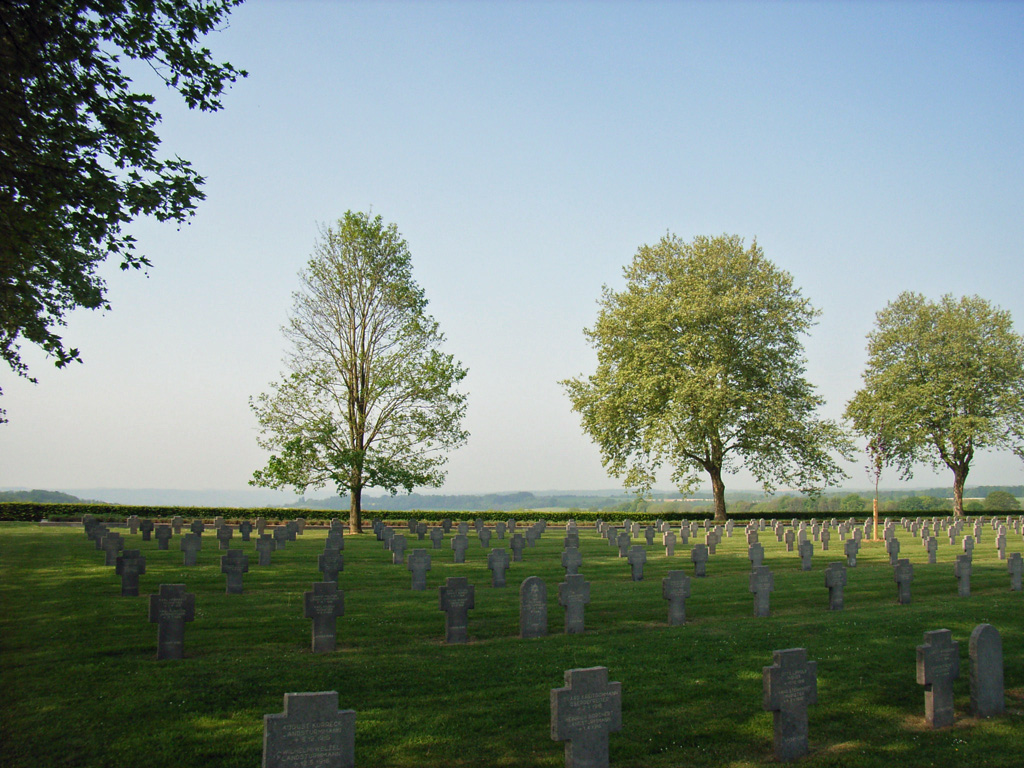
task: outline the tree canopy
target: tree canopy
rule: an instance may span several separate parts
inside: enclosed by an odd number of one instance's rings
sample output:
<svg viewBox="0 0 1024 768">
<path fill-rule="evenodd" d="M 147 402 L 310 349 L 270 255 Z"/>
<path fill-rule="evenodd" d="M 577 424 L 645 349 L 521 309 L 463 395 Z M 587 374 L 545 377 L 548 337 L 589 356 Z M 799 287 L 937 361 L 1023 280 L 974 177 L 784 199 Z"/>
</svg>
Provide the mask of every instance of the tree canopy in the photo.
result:
<svg viewBox="0 0 1024 768">
<path fill-rule="evenodd" d="M 897 467 L 905 478 L 911 477 L 914 464 L 920 462 L 953 470 L 954 514 L 963 514 L 963 487 L 976 453 L 986 449 L 1010 449 L 1024 459 L 1024 339 L 1013 331 L 1011 315 L 977 296 L 957 298 L 947 294 L 935 303 L 914 292 L 904 292 L 877 314 L 875 327 L 868 336 L 868 361 L 863 376 L 863 386 L 847 404 L 846 415 L 858 433 L 885 444 L 885 463 Z"/>
<path fill-rule="evenodd" d="M 739 236 L 699 237 L 688 243 L 669 233 L 654 246 L 642 245 L 624 272 L 627 284 L 621 292 L 605 287 L 596 324 L 584 332 L 599 357 L 595 374 L 562 382 L 585 430 L 599 446 L 605 468 L 634 489 L 649 490 L 661 466 L 671 467 L 673 481 L 685 492 L 698 482 L 699 473 L 708 472 L 714 493 L 716 520 L 726 518 L 723 474 L 744 465 L 768 491 L 787 484 L 811 492 L 846 476 L 829 452 L 848 453 L 852 445 L 838 424 L 815 416 L 822 401 L 805 377 L 801 337 L 812 325 L 818 313 L 794 286 L 792 277 L 769 261 L 755 242 L 747 249 Z"/>
<path fill-rule="evenodd" d="M 277 488 L 293 487 L 300 493 L 330 484 L 350 496 L 350 531 L 361 532 L 361 496 L 363 488 L 378 487 L 395 494 L 400 487 L 410 492 L 417 486 L 440 486 L 444 478 L 445 452 L 464 443 L 468 435 L 460 425 L 466 409 L 466 395 L 456 389 L 467 373 L 454 357 L 439 350 L 445 339 L 434 319 L 426 313 L 427 299 L 412 277 L 411 253 L 394 224 L 385 225 L 381 217 L 348 211 L 336 226 L 324 229 L 305 270 L 300 275 L 302 289 L 294 293 L 290 320 L 283 330 L 289 345 L 286 376 L 250 403 L 261 426 L 260 445 L 272 453 L 265 468 L 256 471 L 251 484 Z"/>
<path fill-rule="evenodd" d="M 0 357 L 19 375 L 31 378 L 18 344 L 23 340 L 38 345 L 62 367 L 79 358 L 79 349 L 66 347 L 58 331 L 73 308 L 107 308 L 104 283 L 96 269 L 110 254 L 119 259 L 122 270 L 150 265 L 123 227 L 138 216 L 149 215 L 161 220 L 185 221 L 202 198 L 202 178 L 185 159 L 157 155 L 160 141 L 155 130 L 161 116 L 153 110 L 154 96 L 132 91 L 132 81 L 122 68 L 122 58 L 146 62 L 167 86 L 178 91 L 191 109 L 218 111 L 223 88 L 246 73 L 228 64 L 216 64 L 199 38 L 222 24 L 237 0 L 14 0 L 0 4 Z"/>
</svg>

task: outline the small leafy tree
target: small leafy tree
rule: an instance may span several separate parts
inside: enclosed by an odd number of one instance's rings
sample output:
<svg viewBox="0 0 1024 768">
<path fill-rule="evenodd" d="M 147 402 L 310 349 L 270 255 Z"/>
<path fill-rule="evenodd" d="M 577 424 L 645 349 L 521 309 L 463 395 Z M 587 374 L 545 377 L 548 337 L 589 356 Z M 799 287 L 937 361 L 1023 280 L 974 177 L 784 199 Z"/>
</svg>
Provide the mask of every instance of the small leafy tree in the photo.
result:
<svg viewBox="0 0 1024 768">
<path fill-rule="evenodd" d="M 744 464 L 768 492 L 783 484 L 811 492 L 846 476 L 828 452 L 833 450 L 848 453 L 852 445 L 837 423 L 817 418 L 815 411 L 823 402 L 806 379 L 801 340 L 819 314 L 794 286 L 790 275 L 772 265 L 755 242 L 747 249 L 739 236 L 699 237 L 689 244 L 670 234 L 653 246 L 642 246 L 624 273 L 628 284 L 621 292 L 605 287 L 596 324 L 584 333 L 598 352 L 598 370 L 588 377 L 562 381 L 574 408 L 581 416 L 582 426 L 599 446 L 606 469 L 640 491 L 651 488 L 658 468 L 667 464 L 682 492 L 692 488 L 705 471 L 711 480 L 716 521 L 726 519 L 723 474 Z"/>
<path fill-rule="evenodd" d="M 897 466 L 904 478 L 911 478 L 914 463 L 923 462 L 936 468 L 944 466 L 953 471 L 954 514 L 963 515 L 963 488 L 976 453 L 985 449 L 1010 449 L 1024 459 L 1024 340 L 1013 331 L 1011 315 L 977 296 L 958 298 L 948 295 L 933 303 L 917 293 L 905 292 L 876 315 L 876 328 L 868 335 L 868 363 L 863 375 L 863 386 L 847 404 L 846 415 L 857 432 L 870 439 L 882 433 L 886 439 L 884 463 Z"/>
<path fill-rule="evenodd" d="M 444 478 L 445 452 L 464 443 L 468 435 L 461 427 L 467 396 L 456 389 L 467 373 L 458 361 L 438 349 L 445 339 L 434 319 L 426 313 L 427 299 L 412 277 L 411 254 L 394 224 L 384 225 L 381 217 L 348 211 L 335 227 L 324 229 L 306 269 L 300 275 L 302 290 L 293 294 L 293 309 L 284 333 L 291 346 L 286 361 L 289 373 L 250 403 L 261 426 L 260 445 L 272 453 L 265 468 L 255 472 L 252 484 L 276 488 L 293 487 L 299 492 L 331 484 L 350 497 L 349 530 L 361 533 L 361 494 L 365 487 L 380 487 L 395 495 L 400 487 L 410 492 L 417 486 L 439 486 Z"/>
<path fill-rule="evenodd" d="M 186 221 L 202 198 L 202 178 L 185 159 L 160 156 L 153 96 L 135 91 L 121 64 L 126 58 L 146 63 L 194 109 L 217 111 L 224 88 L 246 73 L 228 64 L 216 64 L 200 37 L 218 28 L 239 0 L 4 0 L 0 5 L 0 356 L 17 375 L 32 379 L 19 351 L 22 339 L 39 346 L 61 367 L 79 359 L 79 350 L 65 347 L 59 332 L 66 314 L 77 307 L 108 308 L 103 280 L 97 275 L 98 265 L 111 255 L 119 259 L 122 270 L 150 265 L 123 227 L 138 216 L 149 215 L 159 220 Z"/>
<path fill-rule="evenodd" d="M 1020 510 L 1020 504 L 1017 498 L 1006 491 L 997 490 L 988 493 L 984 501 L 984 510 L 992 512 L 1007 512 Z"/>
</svg>

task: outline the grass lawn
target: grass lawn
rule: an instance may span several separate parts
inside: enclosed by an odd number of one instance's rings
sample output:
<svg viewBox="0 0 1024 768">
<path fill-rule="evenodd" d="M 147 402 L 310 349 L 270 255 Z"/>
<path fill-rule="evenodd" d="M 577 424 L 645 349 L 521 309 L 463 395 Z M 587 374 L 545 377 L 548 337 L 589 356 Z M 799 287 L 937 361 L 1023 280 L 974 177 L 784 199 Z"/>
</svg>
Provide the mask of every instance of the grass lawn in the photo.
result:
<svg viewBox="0 0 1024 768">
<path fill-rule="evenodd" d="M 372 535 L 346 536 L 345 567 L 338 582 L 345 595 L 345 616 L 338 621 L 338 650 L 329 654 L 311 654 L 311 621 L 303 617 L 303 595 L 320 576 L 316 565 L 327 531 L 310 529 L 260 568 L 253 543 L 231 542 L 251 556 L 243 596 L 226 595 L 216 539 L 207 531 L 197 567 L 184 567 L 176 536 L 168 552 L 123 530 L 129 548 L 142 550 L 148 562 L 138 598 L 120 596 L 120 580 L 80 529 L 5 522 L 0 525 L 0 766 L 18 767 L 143 765 L 147 768 L 254 767 L 262 760 L 263 715 L 281 712 L 284 692 L 338 690 L 340 708 L 356 710 L 356 761 L 359 766 L 562 766 L 564 745 L 551 740 L 549 695 L 570 668 L 606 666 L 611 680 L 622 682 L 622 729 L 610 739 L 612 766 L 755 766 L 773 764 L 771 714 L 762 710 L 762 672 L 776 649 L 805 647 L 818 669 L 818 703 L 810 709 L 811 752 L 801 766 L 1022 766 L 1024 758 L 1024 594 L 1010 591 L 1006 563 L 997 559 L 992 530 L 975 550 L 971 598 L 958 598 L 952 563 L 960 550 L 939 536 L 938 564 L 929 566 L 923 546 L 901 530 L 902 553 L 914 563 L 913 603 L 897 606 L 893 572 L 881 544 L 863 543 L 857 567 L 849 569 L 843 612 L 829 612 L 823 571 L 829 562 L 844 560 L 838 534 L 826 554 L 816 545 L 813 571 L 801 572 L 799 558 L 765 530 L 760 537 L 775 579 L 770 618 L 754 618 L 745 540 L 739 527 L 708 562 L 708 578 L 692 580 L 685 627 L 669 627 L 660 582 L 670 569 L 694 574 L 687 545 L 668 558 L 660 546 L 649 547 L 644 580 L 633 583 L 627 562 L 590 528 L 581 529 L 582 572 L 592 585 L 584 635 L 565 635 L 556 587 L 561 580 L 562 528 L 555 525 L 508 570 L 508 588 L 491 588 L 485 550 L 472 534 L 466 564 L 454 564 L 448 538 L 433 556 L 425 593 L 410 591 L 410 575 Z M 925 631 L 949 628 L 960 645 L 961 675 L 955 686 L 957 717 L 954 727 L 932 732 L 924 723 L 923 687 L 916 683 L 916 651 Z M 1004 647 L 1007 715 L 977 721 L 969 715 L 968 640 L 974 627 L 986 621 L 1000 630 Z M 186 627 L 184 660 L 156 661 L 156 626 L 148 622 L 148 597 L 162 583 L 184 583 L 196 597 L 196 618 Z M 466 576 L 476 589 L 468 645 L 446 645 L 437 589 L 448 576 Z M 518 639 L 518 585 L 532 574 L 547 582 L 550 635 L 532 640 Z M 1024 550 L 1020 536 L 1009 533 L 1007 552 Z M 409 547 L 431 547 L 412 536 Z"/>
</svg>

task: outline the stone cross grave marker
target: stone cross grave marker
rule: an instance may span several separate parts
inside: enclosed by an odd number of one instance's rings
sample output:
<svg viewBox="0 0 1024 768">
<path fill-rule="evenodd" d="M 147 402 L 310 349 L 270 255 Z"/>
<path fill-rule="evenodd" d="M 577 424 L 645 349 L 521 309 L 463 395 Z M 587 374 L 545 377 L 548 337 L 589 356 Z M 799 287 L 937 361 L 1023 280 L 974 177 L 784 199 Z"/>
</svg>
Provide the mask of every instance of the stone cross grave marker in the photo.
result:
<svg viewBox="0 0 1024 768">
<path fill-rule="evenodd" d="M 886 542 L 886 550 L 889 555 L 891 566 L 896 566 L 898 559 L 899 559 L 900 543 L 897 538 L 893 537 Z"/>
<path fill-rule="evenodd" d="M 567 533 L 563 540 L 563 549 L 574 548 L 579 548 L 580 544 L 580 540 L 578 531 L 574 530 Z"/>
<path fill-rule="evenodd" d="M 998 559 L 1002 560 L 1006 559 L 1006 533 L 1001 533 L 995 537 L 995 544 L 997 549 Z"/>
<path fill-rule="evenodd" d="M 169 542 L 173 535 L 171 526 L 163 524 L 156 526 L 154 534 L 157 544 L 158 550 L 169 551 Z"/>
<path fill-rule="evenodd" d="M 451 539 L 451 547 L 454 553 L 454 563 L 465 563 L 465 557 L 468 546 L 468 535 L 459 533 Z"/>
<path fill-rule="evenodd" d="M 812 568 L 812 560 L 814 548 L 812 541 L 803 541 L 799 546 L 798 552 L 801 560 L 801 571 L 810 571 Z"/>
<path fill-rule="evenodd" d="M 215 530 L 219 528 L 224 525 L 224 518 L 221 516 L 215 516 L 213 524 Z"/>
<path fill-rule="evenodd" d="M 228 550 L 226 554 L 221 557 L 221 572 L 226 575 L 226 594 L 233 594 L 238 595 L 243 594 L 243 582 L 242 575 L 248 571 L 248 556 L 241 550 Z"/>
<path fill-rule="evenodd" d="M 468 642 L 468 610 L 475 608 L 474 594 L 475 588 L 468 584 L 467 577 L 448 577 L 444 586 L 439 587 L 439 606 L 446 616 L 446 630 L 445 641 L 452 644 Z"/>
<path fill-rule="evenodd" d="M 717 534 L 713 531 L 709 531 L 705 536 L 705 545 L 710 555 L 715 555 L 718 541 Z"/>
<path fill-rule="evenodd" d="M 154 520 L 146 518 L 139 521 L 139 529 L 141 533 L 142 541 L 147 542 L 151 540 L 151 536 L 155 527 Z"/>
<path fill-rule="evenodd" d="M 706 566 L 708 559 L 708 550 L 705 544 L 695 544 L 691 550 L 691 560 L 694 565 L 694 577 L 706 577 Z"/>
<path fill-rule="evenodd" d="M 504 540 L 505 536 L 506 528 L 506 523 L 503 521 L 498 521 L 495 526 L 495 530 L 496 536 L 499 540 Z"/>
<path fill-rule="evenodd" d="M 663 598 L 668 602 L 668 623 L 672 626 L 679 626 L 686 623 L 685 601 L 690 595 L 690 579 L 684 571 L 677 570 L 668 572 L 667 576 L 662 581 Z"/>
<path fill-rule="evenodd" d="M 1024 573 L 1024 559 L 1020 553 L 1012 553 L 1008 558 L 1007 562 L 1011 585 L 1010 587 L 1012 591 L 1022 591 L 1022 573 Z"/>
<path fill-rule="evenodd" d="M 136 535 L 138 531 L 138 528 L 140 520 L 138 516 L 133 514 L 127 517 L 125 521 L 129 529 L 130 535 Z"/>
<path fill-rule="evenodd" d="M 417 523 L 415 534 L 417 535 L 417 540 L 421 541 L 425 540 L 428 530 L 426 522 L 421 521 Z"/>
<path fill-rule="evenodd" d="M 304 616 L 312 621 L 312 653 L 325 653 L 334 651 L 336 647 L 336 619 L 344 615 L 344 595 L 333 581 L 312 583 L 312 591 L 304 593 Z"/>
<path fill-rule="evenodd" d="M 264 715 L 264 731 L 262 768 L 355 768 L 354 743 L 356 713 L 352 710 L 338 711 L 338 695 L 336 691 L 310 693 L 284 693 L 284 710 L 282 714 Z"/>
<path fill-rule="evenodd" d="M 794 529 L 790 528 L 785 530 L 784 538 L 788 552 L 794 551 L 795 535 Z"/>
<path fill-rule="evenodd" d="M 972 558 L 967 555 L 957 555 L 954 569 L 954 573 L 958 583 L 958 597 L 969 597 L 971 589 L 970 583 L 972 567 Z"/>
<path fill-rule="evenodd" d="M 952 640 L 952 632 L 947 629 L 924 632 L 925 644 L 917 646 L 917 683 L 924 685 L 925 707 L 925 719 L 932 728 L 939 728 L 952 725 L 954 720 L 953 682 L 959 675 L 959 655 L 958 644 Z"/>
<path fill-rule="evenodd" d="M 105 554 L 105 565 L 110 566 L 115 566 L 118 553 L 124 549 L 124 541 L 120 533 L 115 532 L 111 532 L 102 537 L 100 548 Z"/>
<path fill-rule="evenodd" d="M 828 551 L 831 537 L 831 532 L 827 527 L 821 530 L 819 538 L 821 545 L 822 551 Z"/>
<path fill-rule="evenodd" d="M 441 522 L 441 526 L 443 534 L 448 534 L 451 530 L 452 524 L 452 520 L 449 518 L 443 518 Z"/>
<path fill-rule="evenodd" d="M 763 565 L 764 551 L 763 545 L 759 542 L 756 541 L 748 546 L 748 557 L 752 567 L 758 567 Z"/>
<path fill-rule="evenodd" d="M 478 538 L 483 548 L 489 548 L 492 536 L 492 532 L 487 528 L 481 528 L 478 533 Z"/>
<path fill-rule="evenodd" d="M 339 573 L 344 570 L 344 557 L 342 552 L 336 549 L 328 548 L 323 553 L 318 556 L 318 567 L 321 572 L 323 581 L 337 583 Z"/>
<path fill-rule="evenodd" d="M 971 711 L 974 716 L 984 718 L 1003 714 L 1005 710 L 1004 669 L 1002 643 L 999 632 L 991 624 L 983 623 L 974 628 L 969 641 L 970 677 L 970 693 Z"/>
<path fill-rule="evenodd" d="M 937 540 L 934 536 L 930 536 L 925 541 L 925 545 L 928 556 L 928 564 L 937 564 Z"/>
<path fill-rule="evenodd" d="M 258 566 L 271 566 L 271 556 L 276 548 L 276 542 L 272 535 L 268 534 L 262 534 L 256 541 L 256 549 L 258 553 Z"/>
<path fill-rule="evenodd" d="M 264 534 L 267 523 L 265 517 L 258 517 L 255 523 L 257 535 L 261 536 Z"/>
<path fill-rule="evenodd" d="M 191 523 L 189 527 L 191 532 L 198 535 L 202 535 L 205 529 L 205 525 L 201 519 L 194 519 Z"/>
<path fill-rule="evenodd" d="M 852 568 L 857 566 L 857 557 L 859 549 L 859 542 L 853 539 L 848 539 L 844 545 L 844 553 L 847 559 L 847 566 Z"/>
<path fill-rule="evenodd" d="M 897 603 L 904 605 L 911 603 L 911 583 L 913 579 L 913 567 L 908 559 L 899 559 L 894 568 L 894 579 L 897 585 Z"/>
<path fill-rule="evenodd" d="M 662 543 L 665 549 L 665 555 L 670 557 L 675 555 L 676 538 L 676 534 L 670 530 L 663 533 L 662 538 Z"/>
<path fill-rule="evenodd" d="M 487 562 L 492 574 L 492 587 L 497 588 L 506 587 L 506 573 L 509 567 L 510 558 L 507 552 L 504 548 L 497 548 L 489 552 Z"/>
<path fill-rule="evenodd" d="M 254 526 L 250 520 L 243 520 L 238 527 L 242 542 L 249 542 L 251 539 L 251 534 Z"/>
<path fill-rule="evenodd" d="M 115 564 L 115 573 L 121 576 L 121 595 L 135 597 L 139 596 L 139 576 L 146 573 L 146 560 L 139 550 L 129 550 L 125 549 L 117 556 Z"/>
<path fill-rule="evenodd" d="M 962 541 L 962 549 L 964 553 L 968 555 L 973 557 L 973 552 L 975 544 L 975 540 L 970 536 L 965 536 Z"/>
<path fill-rule="evenodd" d="M 644 535 L 646 542 L 647 546 L 652 546 L 654 543 L 655 534 L 656 532 L 653 526 L 648 525 L 644 530 Z"/>
<path fill-rule="evenodd" d="M 194 620 L 195 612 L 195 594 L 187 593 L 185 584 L 160 584 L 158 593 L 150 595 L 149 608 L 149 622 L 158 624 L 158 636 L 157 659 L 182 659 L 184 655 L 184 624 Z"/>
<path fill-rule="evenodd" d="M 431 557 L 428 550 L 421 548 L 417 548 L 410 553 L 407 565 L 407 570 L 411 572 L 411 590 L 418 591 L 424 591 L 426 588 L 426 581 L 427 573 L 431 568 Z"/>
<path fill-rule="evenodd" d="M 829 610 L 843 610 L 844 606 L 844 588 L 847 583 L 846 567 L 840 562 L 833 562 L 826 568 L 825 575 L 825 585 L 828 589 L 829 595 Z"/>
<path fill-rule="evenodd" d="M 809 752 L 808 706 L 817 703 L 816 662 L 808 661 L 806 649 L 795 648 L 773 651 L 773 666 L 763 667 L 763 709 L 773 712 L 774 730 L 774 752 L 776 759 L 785 762 L 796 760 Z"/>
<path fill-rule="evenodd" d="M 608 669 L 603 667 L 566 670 L 564 676 L 566 687 L 551 690 L 551 736 L 553 740 L 565 742 L 565 768 L 607 768 L 609 764 L 609 733 L 621 730 L 621 683 L 608 681 Z"/>
<path fill-rule="evenodd" d="M 618 557 L 625 558 L 628 556 L 628 550 L 631 543 L 631 538 L 629 532 L 620 532 L 617 537 L 616 542 L 618 549 Z"/>
<path fill-rule="evenodd" d="M 332 527 L 328 532 L 325 544 L 325 549 L 329 549 L 344 550 L 345 546 L 344 531 L 341 527 Z"/>
<path fill-rule="evenodd" d="M 289 539 L 287 529 L 283 527 L 274 527 L 271 534 L 275 544 L 275 551 L 278 550 L 284 549 Z"/>
<path fill-rule="evenodd" d="M 228 550 L 233 536 L 233 529 L 231 526 L 224 524 L 216 529 L 216 537 L 219 543 L 219 548 L 222 550 Z"/>
<path fill-rule="evenodd" d="M 585 632 L 585 605 L 590 602 L 590 585 L 583 575 L 566 575 L 566 581 L 558 585 L 559 604 L 565 608 L 565 633 L 570 634 L 581 633 Z"/>
<path fill-rule="evenodd" d="M 755 566 L 751 571 L 749 578 L 749 591 L 754 594 L 754 616 L 759 617 L 768 617 L 770 613 L 770 594 L 774 588 L 774 581 L 772 571 L 766 566 Z"/>
<path fill-rule="evenodd" d="M 546 636 L 548 632 L 547 613 L 547 592 L 545 583 L 540 577 L 530 576 L 522 582 L 520 590 L 520 637 L 526 639 Z"/>
<path fill-rule="evenodd" d="M 463 521 L 458 523 L 457 530 L 457 535 L 468 535 L 468 522 Z"/>
<path fill-rule="evenodd" d="M 444 533 L 442 529 L 438 527 L 430 528 L 429 537 L 432 543 L 432 548 L 436 550 L 442 549 L 442 542 L 444 535 Z"/>
<path fill-rule="evenodd" d="M 521 533 L 515 533 L 511 538 L 510 544 L 513 554 L 513 561 L 518 562 L 522 561 L 523 552 L 525 548 L 525 541 Z"/>
<path fill-rule="evenodd" d="M 395 534 L 391 540 L 392 564 L 405 564 L 405 553 L 407 546 L 407 540 L 405 534 Z"/>
<path fill-rule="evenodd" d="M 561 561 L 562 566 L 565 570 L 567 575 L 573 575 L 578 574 L 580 566 L 582 565 L 582 555 L 577 547 L 569 547 L 564 550 L 562 554 Z"/>
<path fill-rule="evenodd" d="M 172 518 L 171 525 L 173 532 L 175 536 L 181 535 L 181 530 L 184 524 L 183 516 L 177 515 Z"/>
<path fill-rule="evenodd" d="M 631 568 L 631 577 L 633 581 L 639 581 L 643 579 L 643 570 L 647 558 L 646 551 L 643 546 L 635 545 L 630 548 L 627 558 Z"/>
<path fill-rule="evenodd" d="M 179 547 L 183 554 L 183 566 L 196 566 L 198 561 L 198 552 L 201 551 L 202 543 L 202 537 L 194 532 L 190 532 L 183 535 L 180 541 Z"/>
</svg>

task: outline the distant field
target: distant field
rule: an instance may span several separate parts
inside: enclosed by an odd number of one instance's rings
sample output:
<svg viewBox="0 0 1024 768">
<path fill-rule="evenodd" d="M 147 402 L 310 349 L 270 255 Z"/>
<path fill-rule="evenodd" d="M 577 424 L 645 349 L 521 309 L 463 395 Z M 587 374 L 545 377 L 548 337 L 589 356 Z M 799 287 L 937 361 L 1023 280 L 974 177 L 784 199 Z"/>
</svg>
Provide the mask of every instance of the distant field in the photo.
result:
<svg viewBox="0 0 1024 768">
<path fill-rule="evenodd" d="M 562 686 L 565 669 L 603 665 L 622 686 L 622 730 L 610 736 L 612 766 L 777 766 L 772 755 L 772 716 L 762 709 L 762 672 L 775 650 L 803 646 L 818 664 L 818 704 L 810 709 L 811 754 L 800 766 L 1020 766 L 1024 747 L 1024 594 L 1010 591 L 1005 562 L 997 560 L 991 532 L 975 550 L 971 598 L 958 598 L 952 560 L 961 551 L 939 536 L 939 564 L 929 566 L 921 543 L 901 532 L 902 554 L 914 563 L 913 604 L 896 605 L 892 570 L 880 544 L 864 543 L 857 568 L 849 569 L 845 611 L 829 612 L 823 572 L 829 562 L 844 560 L 838 535 L 827 554 L 816 545 L 813 571 L 801 572 L 799 558 L 765 530 L 760 536 L 776 580 L 769 619 L 754 618 L 745 540 L 739 527 L 710 560 L 707 579 L 693 579 L 686 626 L 668 628 L 660 581 L 670 569 L 694 575 L 687 545 L 668 558 L 660 546 L 649 547 L 644 581 L 632 582 L 629 567 L 591 528 L 581 530 L 582 572 L 592 584 L 584 635 L 564 635 L 557 597 L 563 531 L 553 525 L 509 572 L 507 589 L 491 588 L 485 550 L 472 534 L 466 564 L 454 564 L 448 540 L 433 556 L 427 592 L 410 592 L 410 575 L 371 534 L 346 538 L 345 567 L 339 579 L 347 612 L 338 622 L 338 651 L 318 656 L 310 653 L 310 620 L 303 618 L 303 595 L 320 576 L 316 566 L 327 532 L 311 529 L 273 556 L 273 566 L 259 567 L 253 544 L 232 543 L 251 555 L 243 596 L 225 596 L 216 539 L 207 531 L 197 567 L 185 568 L 176 538 L 168 552 L 125 532 L 129 548 L 142 549 L 148 561 L 138 598 L 120 597 L 120 580 L 80 529 L 7 522 L 0 525 L 0 672 L 4 699 L 0 714 L 0 764 L 11 768 L 141 766 L 148 768 L 254 768 L 261 760 L 263 715 L 281 711 L 284 692 L 337 690 L 340 708 L 356 710 L 356 765 L 437 768 L 448 766 L 562 766 L 563 745 L 550 739 L 549 690 Z M 960 645 L 961 676 L 956 685 L 957 722 L 952 728 L 933 732 L 924 726 L 923 688 L 915 680 L 915 649 L 925 631 L 950 628 Z M 983 722 L 969 717 L 968 640 L 974 626 L 990 622 L 1003 634 L 1008 715 Z M 185 583 L 196 596 L 196 617 L 185 634 L 185 660 L 156 661 L 156 627 L 147 620 L 148 596 L 162 583 Z M 468 646 L 445 645 L 437 587 L 458 574 L 477 587 Z M 518 586 L 534 574 L 547 582 L 550 634 L 543 639 L 519 640 Z M 1021 537 L 1010 532 L 1007 552 L 1024 550 Z M 431 545 L 411 538 L 409 548 Z"/>
</svg>

